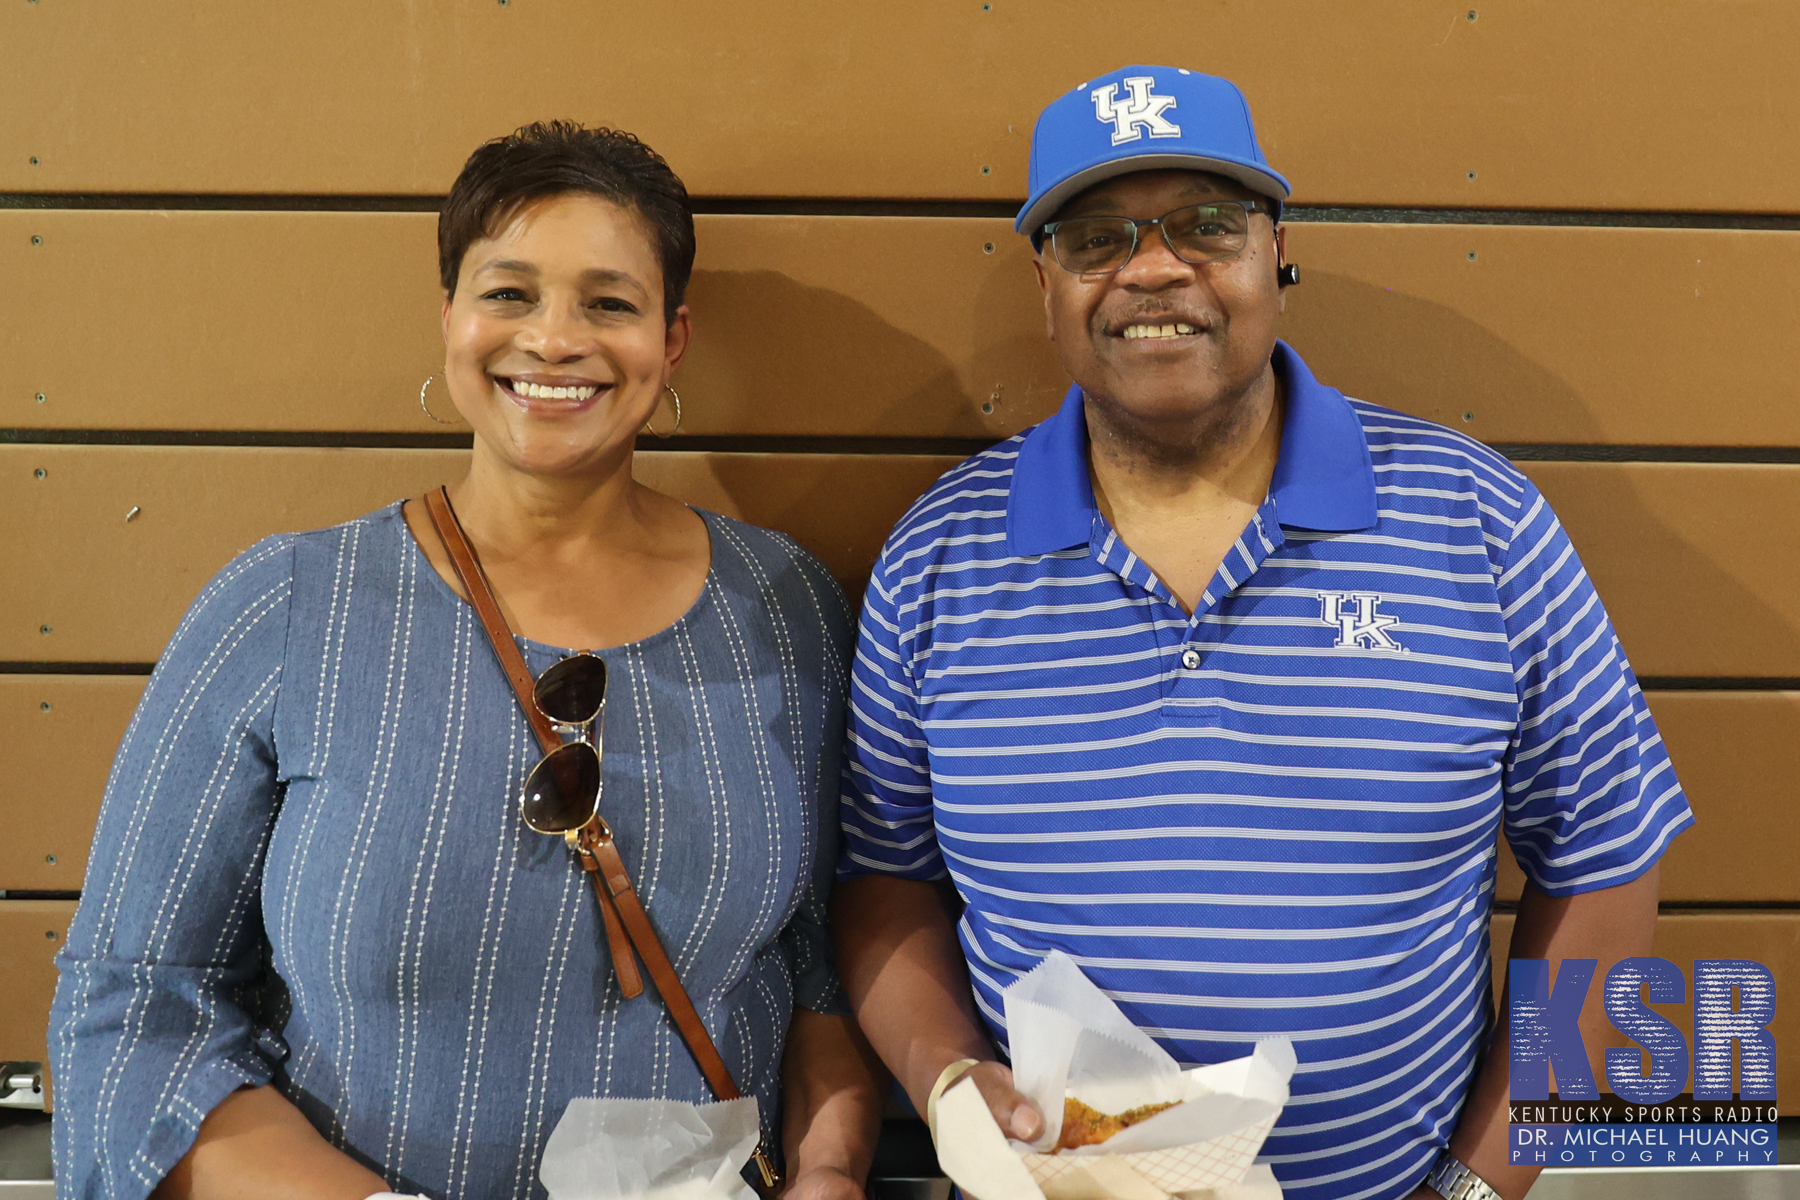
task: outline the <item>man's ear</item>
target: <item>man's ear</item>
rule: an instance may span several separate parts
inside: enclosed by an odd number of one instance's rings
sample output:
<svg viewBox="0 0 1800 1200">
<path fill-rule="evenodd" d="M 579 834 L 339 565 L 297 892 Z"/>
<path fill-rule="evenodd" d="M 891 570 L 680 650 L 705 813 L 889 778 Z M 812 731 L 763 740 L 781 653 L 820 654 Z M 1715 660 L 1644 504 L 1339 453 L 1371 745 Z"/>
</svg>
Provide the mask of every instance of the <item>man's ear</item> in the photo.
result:
<svg viewBox="0 0 1800 1200">
<path fill-rule="evenodd" d="M 1054 322 L 1052 318 L 1051 290 L 1049 268 L 1045 266 L 1043 251 L 1039 250 L 1034 258 L 1033 263 L 1042 296 L 1047 336 L 1053 343 L 1056 339 Z"/>
<path fill-rule="evenodd" d="M 1274 232 L 1275 238 L 1278 279 L 1277 293 L 1278 297 L 1278 303 L 1277 307 L 1278 315 L 1284 315 L 1288 288 L 1280 284 L 1280 274 L 1286 267 L 1285 244 L 1285 226 L 1277 226 Z"/>
</svg>

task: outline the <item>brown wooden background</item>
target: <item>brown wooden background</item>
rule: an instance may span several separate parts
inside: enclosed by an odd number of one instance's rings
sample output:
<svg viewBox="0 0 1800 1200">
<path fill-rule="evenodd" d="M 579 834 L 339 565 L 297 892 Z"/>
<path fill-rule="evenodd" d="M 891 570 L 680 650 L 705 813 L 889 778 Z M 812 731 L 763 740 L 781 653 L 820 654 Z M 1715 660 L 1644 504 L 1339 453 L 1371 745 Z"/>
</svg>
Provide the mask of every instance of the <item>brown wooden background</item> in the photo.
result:
<svg viewBox="0 0 1800 1200">
<path fill-rule="evenodd" d="M 701 202 L 695 349 L 680 378 L 687 426 L 642 458 L 641 475 L 683 498 L 795 533 L 856 591 L 892 519 L 949 462 L 1048 414 L 1067 384 L 1045 343 L 1024 244 L 1010 232 L 1035 113 L 1063 89 L 1124 62 L 1166 61 L 1233 76 L 1249 93 L 1269 159 L 1296 183 L 1288 249 L 1305 270 L 1283 330 L 1326 382 L 1473 433 L 1517 458 L 1557 505 L 1615 618 L 1701 821 L 1666 858 L 1661 953 L 1761 959 L 1800 987 L 1800 842 L 1791 812 L 1800 765 L 1800 439 L 1792 331 L 1800 309 L 1800 93 L 1790 74 L 1800 9 L 1775 1 L 1633 3 L 1191 0 L 1182 22 L 1105 20 L 1079 0 L 910 0 L 898 5 L 667 3 L 584 7 L 537 0 L 328 0 L 299 7 L 188 0 L 141 8 L 23 0 L 0 7 L 0 76 L 10 84 L 0 143 L 0 869 L 0 960 L 9 978 L 0 1059 L 40 1059 L 56 950 L 76 902 L 106 768 L 150 666 L 194 591 L 233 554 L 267 532 L 334 523 L 458 474 L 466 437 L 430 424 L 415 406 L 418 383 L 440 363 L 432 211 L 470 148 L 526 120 L 560 115 L 632 129 L 668 156 Z M 1800 1056 L 1783 1052 L 1782 1092 L 1800 1112 Z M 1783 1046 L 1800 1046 L 1796 1003 L 1778 1019 Z M 1519 874 L 1503 861 L 1502 896 L 1517 897 Z"/>
</svg>

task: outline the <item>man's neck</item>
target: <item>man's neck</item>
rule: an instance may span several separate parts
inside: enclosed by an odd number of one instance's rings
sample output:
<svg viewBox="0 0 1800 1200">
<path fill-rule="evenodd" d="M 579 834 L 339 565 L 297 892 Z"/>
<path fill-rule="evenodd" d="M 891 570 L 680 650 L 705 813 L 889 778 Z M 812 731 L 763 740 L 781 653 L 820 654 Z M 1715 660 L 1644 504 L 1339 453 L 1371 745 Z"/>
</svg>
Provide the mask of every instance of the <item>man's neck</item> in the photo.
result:
<svg viewBox="0 0 1800 1200">
<path fill-rule="evenodd" d="M 1117 525 L 1117 514 L 1130 513 L 1142 519 L 1158 520 L 1184 514 L 1190 519 L 1198 514 L 1243 504 L 1258 508 L 1266 495 L 1279 453 L 1284 398 L 1280 381 L 1271 367 L 1244 393 L 1217 403 L 1181 425 L 1138 423 L 1116 405 L 1089 397 L 1084 409 L 1090 445 L 1089 462 L 1097 500 L 1103 513 Z"/>
</svg>

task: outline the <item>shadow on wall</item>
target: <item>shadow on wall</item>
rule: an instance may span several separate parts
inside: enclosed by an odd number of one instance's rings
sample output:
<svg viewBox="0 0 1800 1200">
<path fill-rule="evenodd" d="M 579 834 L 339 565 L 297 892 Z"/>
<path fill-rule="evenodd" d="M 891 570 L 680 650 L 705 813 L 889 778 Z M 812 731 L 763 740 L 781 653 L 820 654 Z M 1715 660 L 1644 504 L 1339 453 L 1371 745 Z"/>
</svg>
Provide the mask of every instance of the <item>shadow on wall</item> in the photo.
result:
<svg viewBox="0 0 1800 1200">
<path fill-rule="evenodd" d="M 1528 472 L 1537 471 L 1616 621 L 1623 645 L 1640 675 L 1800 676 L 1800 632 L 1792 615 L 1744 587 L 1722 563 L 1742 568 L 1741 558 L 1759 552 L 1740 520 L 1751 472 L 1772 468 L 1703 467 L 1629 468 L 1603 463 L 1563 464 L 1544 469 L 1525 462 Z M 1483 413 L 1508 412 L 1508 426 L 1574 430 L 1573 444 L 1603 441 L 1579 393 L 1494 333 L 1447 306 L 1329 273 L 1311 273 L 1291 297 L 1281 334 L 1301 352 L 1320 379 L 1349 393 L 1480 436 Z M 1692 505 L 1674 506 L 1644 491 L 1662 473 L 1697 471 L 1716 475 L 1718 490 L 1699 494 Z"/>
<path fill-rule="evenodd" d="M 1484 327 L 1448 306 L 1344 276 L 1306 271 L 1303 284 L 1290 292 L 1281 335 L 1301 351 L 1318 377 L 1349 394 L 1440 423 L 1480 438 L 1503 412 L 1507 428 L 1573 432 L 1553 440 L 1569 443 L 1603 442 L 1598 423 L 1587 418 L 1581 397 L 1563 380 Z"/>
<path fill-rule="evenodd" d="M 1007 314 L 1004 318 L 990 320 L 990 327 L 997 331 L 995 339 L 976 350 L 975 365 L 978 378 L 1006 381 L 994 399 L 1000 436 L 1008 436 L 1048 418 L 1058 410 L 1071 383 L 1049 338 L 1042 313 L 1042 301 L 1031 265 L 1033 256 L 1026 240 L 1019 237 L 1003 248 L 997 269 L 985 274 L 978 292 L 977 307 L 979 312 Z"/>
<path fill-rule="evenodd" d="M 806 285 L 776 271 L 697 271 L 691 292 L 697 333 L 682 384 L 691 395 L 686 432 L 802 436 L 828 431 L 834 435 L 1001 438 L 1037 417 L 1018 417 L 1019 363 L 1048 358 L 1043 348 L 1012 339 L 979 348 L 965 372 L 935 346 L 889 323 L 880 314 L 840 292 Z M 730 319 L 708 320 L 708 314 L 730 314 Z M 1000 290 L 1017 292 L 1016 285 L 999 284 Z M 965 378 L 982 381 L 980 388 L 965 384 Z"/>
</svg>

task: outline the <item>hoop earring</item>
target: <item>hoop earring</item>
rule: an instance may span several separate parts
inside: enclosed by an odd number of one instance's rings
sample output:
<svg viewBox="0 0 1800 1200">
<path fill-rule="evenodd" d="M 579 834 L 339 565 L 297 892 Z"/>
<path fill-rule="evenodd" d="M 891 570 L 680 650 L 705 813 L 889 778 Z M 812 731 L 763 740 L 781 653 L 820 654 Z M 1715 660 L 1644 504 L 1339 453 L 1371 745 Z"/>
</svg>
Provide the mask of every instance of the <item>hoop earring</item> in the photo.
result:
<svg viewBox="0 0 1800 1200">
<path fill-rule="evenodd" d="M 434 373 L 422 384 L 419 393 L 419 402 L 422 409 L 429 418 L 438 423 L 445 424 L 454 424 L 454 421 L 437 417 L 429 408 L 426 401 L 426 393 L 430 383 L 436 378 Z"/>
<path fill-rule="evenodd" d="M 665 390 L 674 398 L 675 412 L 675 421 L 673 425 L 666 433 L 656 431 L 648 418 L 644 424 L 643 428 L 654 436 L 663 439 L 673 436 L 681 427 L 682 419 L 682 409 L 680 396 L 672 386 L 665 385 Z"/>
</svg>

